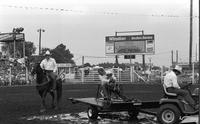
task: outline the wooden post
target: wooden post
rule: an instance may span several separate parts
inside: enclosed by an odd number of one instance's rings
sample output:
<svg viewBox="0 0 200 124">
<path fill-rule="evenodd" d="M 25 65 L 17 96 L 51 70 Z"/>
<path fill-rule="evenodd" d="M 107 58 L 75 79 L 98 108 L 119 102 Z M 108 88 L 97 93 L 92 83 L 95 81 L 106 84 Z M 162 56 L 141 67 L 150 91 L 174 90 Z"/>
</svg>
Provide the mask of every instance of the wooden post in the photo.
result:
<svg viewBox="0 0 200 124">
<path fill-rule="evenodd" d="M 11 70 L 12 70 L 9 62 L 9 86 L 13 85 L 12 84 L 12 74 Z"/>
<path fill-rule="evenodd" d="M 84 75 L 84 69 L 82 69 L 81 72 L 81 82 L 84 83 L 84 77 L 85 73 Z"/>
</svg>

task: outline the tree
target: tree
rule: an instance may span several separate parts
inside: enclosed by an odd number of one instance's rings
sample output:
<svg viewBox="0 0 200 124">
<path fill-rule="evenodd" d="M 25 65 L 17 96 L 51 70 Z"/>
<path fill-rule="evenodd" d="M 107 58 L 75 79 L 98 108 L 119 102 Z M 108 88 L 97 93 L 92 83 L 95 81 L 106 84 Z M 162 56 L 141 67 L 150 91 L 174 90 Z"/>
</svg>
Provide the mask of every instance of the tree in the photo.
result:
<svg viewBox="0 0 200 124">
<path fill-rule="evenodd" d="M 91 64 L 90 63 L 86 63 L 82 66 L 85 67 L 91 67 Z"/>
<path fill-rule="evenodd" d="M 42 48 L 42 52 L 41 52 L 43 56 L 48 49 L 51 53 L 52 55 L 52 56 L 56 61 L 58 63 L 70 63 L 75 64 L 74 60 L 71 59 L 74 57 L 73 54 L 68 50 L 70 49 L 66 49 L 66 46 L 62 44 L 58 45 L 56 48 L 52 49 L 46 48 Z"/>
<path fill-rule="evenodd" d="M 153 65 L 152 70 L 160 70 L 162 69 L 158 66 L 154 66 Z"/>
<path fill-rule="evenodd" d="M 66 46 L 62 44 L 59 45 L 54 49 L 50 52 L 52 52 L 52 56 L 56 59 L 57 63 L 70 63 L 74 64 L 75 62 L 71 59 L 74 57 L 73 54 L 68 50 L 70 49 L 66 49 Z"/>
<path fill-rule="evenodd" d="M 120 64 L 119 63 L 117 67 L 116 66 L 115 63 L 111 63 L 107 62 L 108 63 L 99 63 L 98 65 L 105 68 L 111 68 L 115 67 L 116 68 L 118 67 L 124 69 L 128 67 L 129 67 L 129 65 L 124 63 Z"/>
<path fill-rule="evenodd" d="M 25 56 L 29 57 L 33 54 L 35 53 L 36 49 L 35 44 L 34 46 L 33 42 L 27 41 L 25 41 Z M 14 43 L 7 43 L 2 46 L 2 51 L 6 52 L 7 53 L 12 57 L 14 57 Z M 22 58 L 23 56 L 23 42 L 16 42 L 16 48 L 15 52 L 16 58 Z"/>
<path fill-rule="evenodd" d="M 29 57 L 33 54 L 35 53 L 36 49 L 35 44 L 34 46 L 33 42 L 27 41 L 25 43 L 25 56 Z M 23 53 L 23 49 L 22 51 L 23 47 L 21 44 L 19 47 L 21 55 Z"/>
<path fill-rule="evenodd" d="M 2 58 L 2 52 L 0 52 L 0 58 Z"/>
<path fill-rule="evenodd" d="M 51 51 L 51 49 L 49 48 L 42 48 L 41 51 L 41 55 L 44 55 L 47 50 Z"/>
</svg>

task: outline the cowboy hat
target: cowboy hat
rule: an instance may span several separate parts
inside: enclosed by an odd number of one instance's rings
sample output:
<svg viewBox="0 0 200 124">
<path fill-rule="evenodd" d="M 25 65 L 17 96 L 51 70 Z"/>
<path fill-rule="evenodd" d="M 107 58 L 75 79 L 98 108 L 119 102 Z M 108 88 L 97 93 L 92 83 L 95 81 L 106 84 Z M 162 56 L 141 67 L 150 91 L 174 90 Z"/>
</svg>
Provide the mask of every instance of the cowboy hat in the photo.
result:
<svg viewBox="0 0 200 124">
<path fill-rule="evenodd" d="M 181 73 L 182 73 L 182 67 L 178 65 L 177 64 L 173 70 L 178 72 Z"/>
<path fill-rule="evenodd" d="M 48 49 L 45 53 L 45 55 L 51 55 L 49 50 Z"/>
<path fill-rule="evenodd" d="M 114 73 L 110 70 L 107 70 L 105 71 L 107 76 L 112 76 L 113 74 Z"/>
<path fill-rule="evenodd" d="M 112 71 L 110 70 L 106 70 L 106 74 L 112 74 Z"/>
</svg>

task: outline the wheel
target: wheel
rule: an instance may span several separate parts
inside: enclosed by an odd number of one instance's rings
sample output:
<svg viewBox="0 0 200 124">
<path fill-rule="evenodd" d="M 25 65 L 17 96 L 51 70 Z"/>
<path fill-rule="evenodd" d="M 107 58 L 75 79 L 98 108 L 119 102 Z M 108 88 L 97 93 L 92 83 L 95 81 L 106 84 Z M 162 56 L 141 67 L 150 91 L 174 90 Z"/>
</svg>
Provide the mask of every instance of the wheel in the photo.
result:
<svg viewBox="0 0 200 124">
<path fill-rule="evenodd" d="M 131 119 L 137 119 L 137 117 L 139 113 L 137 110 L 132 110 L 134 111 L 128 111 L 128 114 Z"/>
<path fill-rule="evenodd" d="M 97 119 L 98 115 L 98 111 L 96 107 L 92 106 L 90 106 L 89 108 L 88 106 L 87 114 L 89 119 Z"/>
<path fill-rule="evenodd" d="M 161 105 L 160 109 L 159 109 L 157 117 L 159 122 L 163 124 L 177 124 L 179 123 L 181 114 L 179 109 L 177 108 L 178 107 L 172 104 L 163 104 L 165 105 Z"/>
</svg>

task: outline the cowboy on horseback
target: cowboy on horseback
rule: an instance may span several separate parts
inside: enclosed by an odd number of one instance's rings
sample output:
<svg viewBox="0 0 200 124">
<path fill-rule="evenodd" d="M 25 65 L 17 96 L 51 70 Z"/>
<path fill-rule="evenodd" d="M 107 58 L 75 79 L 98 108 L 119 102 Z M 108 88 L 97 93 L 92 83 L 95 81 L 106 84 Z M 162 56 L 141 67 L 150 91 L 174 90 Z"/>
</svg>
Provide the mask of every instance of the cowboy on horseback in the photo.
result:
<svg viewBox="0 0 200 124">
<path fill-rule="evenodd" d="M 51 91 L 53 91 L 53 93 L 56 89 L 56 81 L 57 75 L 56 73 L 57 69 L 57 65 L 55 59 L 51 57 L 50 51 L 47 50 L 45 54 L 45 59 L 42 60 L 40 64 L 40 66 L 45 72 L 48 78 L 52 83 L 52 87 Z"/>
</svg>

